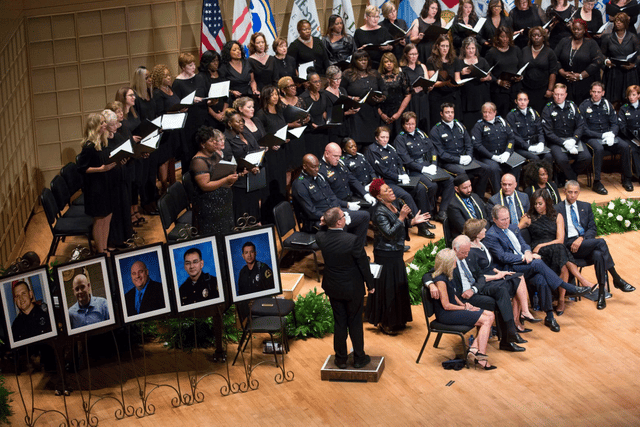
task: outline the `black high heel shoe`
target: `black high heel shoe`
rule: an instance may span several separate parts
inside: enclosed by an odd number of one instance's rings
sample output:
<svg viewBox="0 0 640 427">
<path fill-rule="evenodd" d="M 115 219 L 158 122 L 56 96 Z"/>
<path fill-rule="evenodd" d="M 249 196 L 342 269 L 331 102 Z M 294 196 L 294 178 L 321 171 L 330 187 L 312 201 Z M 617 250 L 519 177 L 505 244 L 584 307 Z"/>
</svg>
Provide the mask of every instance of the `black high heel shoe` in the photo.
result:
<svg viewBox="0 0 640 427">
<path fill-rule="evenodd" d="M 482 361 L 476 360 L 475 363 L 474 367 L 476 368 L 480 365 L 481 369 L 488 371 L 488 370 L 492 370 L 497 369 L 497 366 L 495 365 L 487 366 L 488 360 L 484 360 L 485 364 L 483 366 L 480 362 Z"/>
<path fill-rule="evenodd" d="M 531 318 L 520 315 L 520 321 L 523 325 L 525 320 L 531 323 L 538 323 L 542 321 L 542 319 L 535 318 Z"/>
<path fill-rule="evenodd" d="M 479 361 L 486 361 L 488 358 L 488 356 L 479 352 L 476 347 L 476 352 L 474 353 L 471 349 L 473 348 L 469 348 L 467 352 L 467 363 L 476 365 Z"/>
</svg>

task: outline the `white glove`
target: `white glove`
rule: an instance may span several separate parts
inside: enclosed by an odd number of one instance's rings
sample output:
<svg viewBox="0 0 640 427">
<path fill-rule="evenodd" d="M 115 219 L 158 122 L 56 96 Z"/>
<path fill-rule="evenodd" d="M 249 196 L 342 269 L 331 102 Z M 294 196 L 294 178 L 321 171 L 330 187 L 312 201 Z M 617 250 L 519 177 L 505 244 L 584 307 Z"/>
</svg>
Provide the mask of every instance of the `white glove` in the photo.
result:
<svg viewBox="0 0 640 427">
<path fill-rule="evenodd" d="M 538 144 L 531 144 L 528 148 L 527 150 L 530 152 L 535 153 L 537 153 L 537 150 Z"/>
<path fill-rule="evenodd" d="M 405 185 L 406 185 L 410 183 L 410 179 L 408 175 L 406 174 L 402 174 L 398 176 L 398 181 Z"/>
<path fill-rule="evenodd" d="M 534 146 L 536 146 L 536 151 L 538 154 L 543 152 L 545 147 L 544 142 L 540 142 Z"/>
<path fill-rule="evenodd" d="M 343 213 L 345 217 L 345 224 L 346 226 L 350 225 L 351 221 L 351 219 L 349 213 L 345 211 L 343 211 Z"/>
<path fill-rule="evenodd" d="M 603 139 L 607 139 L 611 138 L 611 139 L 615 138 L 615 134 L 613 132 L 609 131 L 604 133 L 603 132 L 602 137 Z"/>
<path fill-rule="evenodd" d="M 368 184 L 367 184 L 364 188 L 367 193 L 369 192 L 369 190 L 371 183 L 370 183 Z"/>
<path fill-rule="evenodd" d="M 465 155 L 461 156 L 460 157 L 460 164 L 462 165 L 466 165 L 470 164 L 472 160 L 471 156 Z"/>
<path fill-rule="evenodd" d="M 437 166 L 434 164 L 433 164 L 429 166 L 424 166 L 422 169 L 422 173 L 425 174 L 433 175 L 437 173 Z"/>
<path fill-rule="evenodd" d="M 509 152 L 505 152 L 501 154 L 501 157 L 502 163 L 506 163 L 509 159 L 511 155 L 511 153 Z"/>
<path fill-rule="evenodd" d="M 501 155 L 492 155 L 491 159 L 496 162 L 501 163 L 502 163 L 501 159 Z"/>
<path fill-rule="evenodd" d="M 374 197 L 369 194 L 365 194 L 364 197 L 365 200 L 372 205 L 375 205 L 377 201 Z"/>
<path fill-rule="evenodd" d="M 575 146 L 574 146 L 569 150 L 568 151 L 569 153 L 573 155 L 577 155 L 579 151 L 578 152 L 578 148 Z"/>
<path fill-rule="evenodd" d="M 348 209 L 354 211 L 356 211 L 360 209 L 360 207 L 359 202 L 348 202 Z"/>
<path fill-rule="evenodd" d="M 568 139 L 563 142 L 563 144 L 564 148 L 568 151 L 571 152 L 572 148 L 575 148 L 576 143 L 575 139 Z"/>
</svg>

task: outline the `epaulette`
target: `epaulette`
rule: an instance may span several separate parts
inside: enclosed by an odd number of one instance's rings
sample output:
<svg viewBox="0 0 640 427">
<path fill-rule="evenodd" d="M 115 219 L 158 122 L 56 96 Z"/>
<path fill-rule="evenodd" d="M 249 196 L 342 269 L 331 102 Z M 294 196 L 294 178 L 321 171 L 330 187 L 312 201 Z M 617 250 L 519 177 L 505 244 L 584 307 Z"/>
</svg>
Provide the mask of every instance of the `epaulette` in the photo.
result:
<svg viewBox="0 0 640 427">
<path fill-rule="evenodd" d="M 404 135 L 405 133 L 404 129 L 403 131 L 400 132 L 399 135 Z"/>
<path fill-rule="evenodd" d="M 516 112 L 517 110 L 518 109 L 514 108 L 509 111 L 511 112 Z"/>
</svg>

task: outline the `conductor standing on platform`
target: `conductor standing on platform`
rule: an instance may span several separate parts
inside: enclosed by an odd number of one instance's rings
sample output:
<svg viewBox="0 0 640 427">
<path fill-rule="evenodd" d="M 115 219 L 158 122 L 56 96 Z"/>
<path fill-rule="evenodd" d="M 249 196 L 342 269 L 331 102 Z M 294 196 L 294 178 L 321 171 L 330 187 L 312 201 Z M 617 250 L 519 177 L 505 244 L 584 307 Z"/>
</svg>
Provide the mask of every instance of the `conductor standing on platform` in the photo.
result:
<svg viewBox="0 0 640 427">
<path fill-rule="evenodd" d="M 335 325 L 334 336 L 335 365 L 344 370 L 347 366 L 348 353 L 347 348 L 347 335 L 351 336 L 354 355 L 354 368 L 360 368 L 366 366 L 371 360 L 369 356 L 365 354 L 364 349 L 362 316 L 363 316 L 364 286 L 366 282 L 369 294 L 374 292 L 374 282 L 370 269 L 369 260 L 362 244 L 356 236 L 343 230 L 345 226 L 345 217 L 343 211 L 337 206 L 326 211 L 323 217 L 329 231 L 321 231 L 316 234 L 316 241 L 322 252 L 325 264 L 325 272 L 323 278 L 322 286 L 330 301 L 333 311 Z"/>
</svg>

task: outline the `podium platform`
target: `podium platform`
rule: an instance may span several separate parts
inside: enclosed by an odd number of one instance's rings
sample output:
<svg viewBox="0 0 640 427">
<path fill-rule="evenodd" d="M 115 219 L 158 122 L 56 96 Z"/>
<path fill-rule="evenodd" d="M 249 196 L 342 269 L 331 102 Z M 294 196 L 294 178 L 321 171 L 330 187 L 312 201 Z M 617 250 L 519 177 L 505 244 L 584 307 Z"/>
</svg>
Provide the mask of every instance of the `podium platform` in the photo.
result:
<svg viewBox="0 0 640 427">
<path fill-rule="evenodd" d="M 335 364 L 335 355 L 328 356 L 321 369 L 321 380 L 326 381 L 364 382 L 378 382 L 385 368 L 385 357 L 379 356 L 371 356 L 371 362 L 363 368 L 353 368 L 353 355 L 350 353 L 346 369 L 340 369 Z"/>
</svg>

